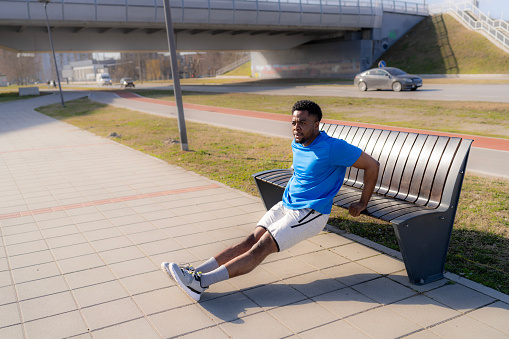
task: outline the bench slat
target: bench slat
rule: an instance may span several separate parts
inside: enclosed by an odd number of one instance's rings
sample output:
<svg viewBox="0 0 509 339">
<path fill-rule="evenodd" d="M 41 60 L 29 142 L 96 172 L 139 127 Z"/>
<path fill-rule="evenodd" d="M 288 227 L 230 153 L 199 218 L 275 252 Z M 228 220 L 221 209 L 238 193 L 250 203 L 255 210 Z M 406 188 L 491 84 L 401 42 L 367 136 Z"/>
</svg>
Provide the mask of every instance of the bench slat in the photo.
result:
<svg viewBox="0 0 509 339">
<path fill-rule="evenodd" d="M 427 139 L 427 135 L 418 135 L 414 143 L 407 159 L 399 187 L 397 194 L 395 198 L 403 200 L 407 197 L 410 190 L 410 187 L 415 168 L 417 164 L 417 160 L 425 143 Z"/>
<path fill-rule="evenodd" d="M 442 198 L 445 183 L 449 173 L 452 162 L 452 160 L 456 153 L 461 142 L 461 138 L 451 138 L 448 143 L 446 150 L 444 152 L 437 170 L 437 174 L 435 177 L 431 191 L 430 198 L 427 204 L 427 206 L 431 208 L 435 208 L 439 206 Z"/>
<path fill-rule="evenodd" d="M 435 177 L 439 169 L 438 166 L 446 147 L 450 137 L 439 137 L 428 160 L 419 193 L 418 198 L 415 202 L 418 206 L 419 205 L 423 206 L 427 204 L 431 193 L 432 184 Z"/>
<path fill-rule="evenodd" d="M 372 155 L 380 164 L 380 168 L 375 189 L 375 191 L 377 194 L 380 189 L 383 176 L 388 160 L 390 153 L 399 134 L 399 132 L 393 131 L 389 131 L 387 138 L 384 143 L 379 142 L 375 148 L 374 152 L 377 152 Z M 383 133 L 386 131 L 382 132 Z"/>
<path fill-rule="evenodd" d="M 414 144 L 417 138 L 418 134 L 414 133 L 408 133 L 404 144 L 397 159 L 388 192 L 386 194 L 387 196 L 394 197 L 398 194 L 401 187 L 401 182 L 404 174 L 405 168 L 411 155 L 411 151 Z"/>
<path fill-rule="evenodd" d="M 418 158 L 414 173 L 411 180 L 409 192 L 408 196 L 403 200 L 414 202 L 418 199 L 419 192 L 421 187 L 422 180 L 424 175 L 427 163 L 435 144 L 438 139 L 438 136 L 428 136 Z"/>
<path fill-rule="evenodd" d="M 381 180 L 380 187 L 377 193 L 381 194 L 385 194 L 389 191 L 391 182 L 394 175 L 401 176 L 401 172 L 399 174 L 395 165 L 401 153 L 403 146 L 405 143 L 409 133 L 399 133 L 396 138 L 395 142 L 391 148 L 386 160 L 385 167 L 381 176 Z"/>
<path fill-rule="evenodd" d="M 354 167 L 351 167 L 350 170 L 348 178 L 345 184 L 356 187 L 355 186 L 356 182 L 361 182 L 360 186 L 361 184 L 362 186 L 363 178 L 363 170 L 360 170 Z M 366 129 L 363 134 L 357 145 L 361 150 L 365 151 L 367 145 L 374 131 L 374 129 Z"/>
</svg>

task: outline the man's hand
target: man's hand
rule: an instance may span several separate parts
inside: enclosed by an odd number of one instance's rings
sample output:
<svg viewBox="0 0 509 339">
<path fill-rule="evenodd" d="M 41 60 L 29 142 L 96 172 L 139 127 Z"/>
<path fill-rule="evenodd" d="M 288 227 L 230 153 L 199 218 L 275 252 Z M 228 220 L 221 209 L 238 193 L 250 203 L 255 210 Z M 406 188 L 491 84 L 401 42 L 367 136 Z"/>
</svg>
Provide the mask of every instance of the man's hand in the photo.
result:
<svg viewBox="0 0 509 339">
<path fill-rule="evenodd" d="M 358 217 L 362 211 L 366 209 L 367 205 L 360 202 L 355 202 L 349 205 L 349 214 L 353 216 L 354 217 Z"/>
</svg>

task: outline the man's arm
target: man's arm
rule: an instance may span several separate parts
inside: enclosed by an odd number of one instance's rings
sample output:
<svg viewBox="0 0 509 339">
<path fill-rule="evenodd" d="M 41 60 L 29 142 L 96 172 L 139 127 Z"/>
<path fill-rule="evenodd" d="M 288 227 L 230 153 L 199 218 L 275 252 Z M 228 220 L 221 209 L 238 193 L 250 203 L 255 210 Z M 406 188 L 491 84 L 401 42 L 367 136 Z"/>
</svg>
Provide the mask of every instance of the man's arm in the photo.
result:
<svg viewBox="0 0 509 339">
<path fill-rule="evenodd" d="M 360 157 L 353 165 L 353 167 L 364 170 L 364 184 L 361 196 L 360 201 L 353 203 L 349 206 L 349 214 L 355 217 L 359 216 L 362 211 L 366 208 L 369 201 L 375 188 L 378 176 L 379 168 L 379 164 L 376 160 L 366 153 L 362 152 Z"/>
</svg>

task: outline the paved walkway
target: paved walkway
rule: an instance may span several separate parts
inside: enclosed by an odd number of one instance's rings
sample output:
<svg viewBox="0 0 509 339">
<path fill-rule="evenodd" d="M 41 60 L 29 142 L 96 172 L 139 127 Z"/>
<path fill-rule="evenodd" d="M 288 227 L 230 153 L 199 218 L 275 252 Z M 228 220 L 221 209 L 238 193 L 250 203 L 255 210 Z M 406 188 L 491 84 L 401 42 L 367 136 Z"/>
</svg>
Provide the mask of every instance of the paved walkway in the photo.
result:
<svg viewBox="0 0 509 339">
<path fill-rule="evenodd" d="M 451 274 L 446 279 L 420 287 L 409 285 L 399 255 L 355 237 L 326 231 L 286 252 L 274 255 L 250 274 L 211 286 L 199 304 L 193 302 L 158 268 L 162 261 L 198 263 L 245 236 L 264 212 L 261 200 L 98 136 L 34 112 L 32 108 L 60 100 L 57 95 L 0 104 L 0 284 L 0 338 L 166 338 L 178 336 L 202 338 L 314 338 L 328 336 L 351 338 L 509 338 L 509 296 Z M 65 93 L 66 101 L 77 94 Z"/>
</svg>

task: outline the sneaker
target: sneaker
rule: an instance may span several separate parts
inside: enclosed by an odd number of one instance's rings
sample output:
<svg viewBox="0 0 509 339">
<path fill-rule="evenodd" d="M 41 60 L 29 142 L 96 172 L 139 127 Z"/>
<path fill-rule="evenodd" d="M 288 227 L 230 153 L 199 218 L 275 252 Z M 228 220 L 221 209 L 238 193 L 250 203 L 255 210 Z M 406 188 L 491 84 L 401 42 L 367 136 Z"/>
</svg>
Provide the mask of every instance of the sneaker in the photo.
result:
<svg viewBox="0 0 509 339">
<path fill-rule="evenodd" d="M 201 272 L 197 272 L 189 270 L 188 266 L 184 267 L 180 267 L 174 263 L 162 263 L 161 267 L 167 274 L 172 276 L 178 284 L 180 288 L 194 300 L 199 301 L 202 293 L 209 287 L 201 287 Z"/>
</svg>

